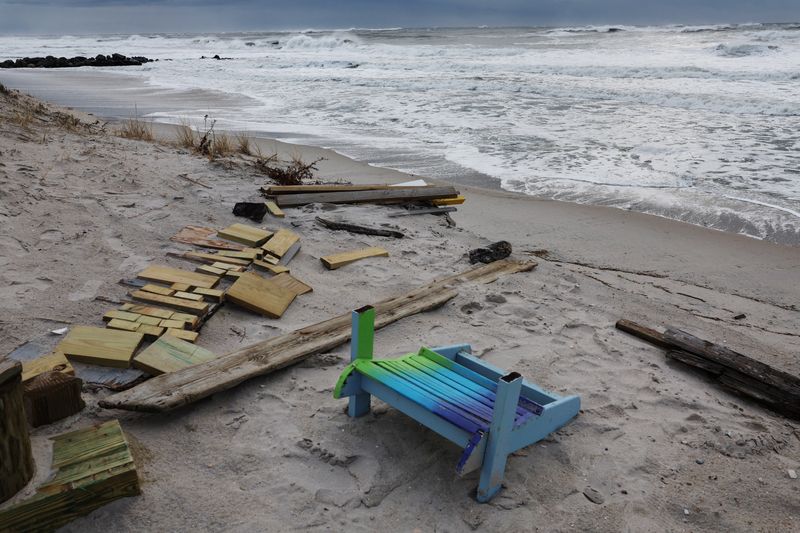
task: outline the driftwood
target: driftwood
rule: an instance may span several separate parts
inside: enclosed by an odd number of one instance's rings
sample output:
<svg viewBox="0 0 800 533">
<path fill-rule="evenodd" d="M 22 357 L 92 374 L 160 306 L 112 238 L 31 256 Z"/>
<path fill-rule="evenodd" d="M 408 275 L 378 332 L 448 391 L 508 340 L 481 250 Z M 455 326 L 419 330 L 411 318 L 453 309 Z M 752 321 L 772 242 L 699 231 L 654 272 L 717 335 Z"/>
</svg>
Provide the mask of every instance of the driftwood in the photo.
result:
<svg viewBox="0 0 800 533">
<path fill-rule="evenodd" d="M 0 503 L 8 499 L 24 487 L 32 477 L 34 470 L 34 465 L 27 422 L 23 402 L 23 386 L 21 380 L 21 374 L 22 370 L 20 362 L 9 359 L 2 359 L 0 363 Z M 5 529 L 0 522 L 0 528 Z"/>
<path fill-rule="evenodd" d="M 302 360 L 314 354 L 330 350 L 350 340 L 350 312 L 328 320 L 278 337 L 266 340 L 206 362 L 153 378 L 127 391 L 110 396 L 100 402 L 101 407 L 150 412 L 161 412 L 184 406 L 211 395 L 231 388 L 251 378 L 269 373 Z M 458 294 L 450 287 L 466 282 L 489 283 L 502 275 L 532 270 L 537 263 L 533 261 L 522 262 L 505 260 L 475 268 L 428 284 L 402 295 L 373 304 L 376 314 L 376 329 L 412 315 L 441 306 Z"/>
<path fill-rule="evenodd" d="M 457 207 L 440 207 L 415 209 L 394 213 L 390 213 L 387 217 L 394 218 L 399 217 L 420 215 L 429 214 L 438 215 L 442 214 L 446 214 L 457 211 Z"/>
<path fill-rule="evenodd" d="M 318 185 L 282 185 L 261 187 L 262 194 L 266 196 L 275 196 L 289 194 L 296 194 L 322 192 L 347 192 L 377 190 L 403 190 L 427 188 L 434 187 L 429 185 L 423 186 L 396 186 L 385 184 L 365 184 L 361 185 L 347 184 L 320 184 Z"/>
<path fill-rule="evenodd" d="M 404 234 L 399 231 L 375 228 L 348 223 L 332 221 L 318 217 L 316 217 L 316 221 L 321 225 L 329 229 L 347 231 L 352 233 L 399 238 L 403 238 Z"/>
<path fill-rule="evenodd" d="M 36 427 L 54 422 L 72 415 L 82 410 L 86 406 L 81 396 L 82 380 L 74 376 L 68 375 L 58 371 L 47 371 L 36 376 L 24 384 L 24 401 L 27 418 L 32 427 Z"/>
<path fill-rule="evenodd" d="M 452 187 L 415 187 L 406 189 L 390 188 L 379 190 L 328 192 L 291 194 L 276 196 L 275 201 L 279 207 L 300 206 L 313 203 L 328 203 L 341 204 L 364 203 L 400 203 L 454 197 L 459 193 Z"/>
<path fill-rule="evenodd" d="M 657 331 L 626 320 L 619 320 L 617 324 L 617 328 L 667 349 L 667 357 L 702 370 L 728 388 L 763 403 L 777 412 L 800 419 L 800 378 L 720 345 L 704 340 L 678 329 L 669 328 L 662 334 Z"/>
</svg>

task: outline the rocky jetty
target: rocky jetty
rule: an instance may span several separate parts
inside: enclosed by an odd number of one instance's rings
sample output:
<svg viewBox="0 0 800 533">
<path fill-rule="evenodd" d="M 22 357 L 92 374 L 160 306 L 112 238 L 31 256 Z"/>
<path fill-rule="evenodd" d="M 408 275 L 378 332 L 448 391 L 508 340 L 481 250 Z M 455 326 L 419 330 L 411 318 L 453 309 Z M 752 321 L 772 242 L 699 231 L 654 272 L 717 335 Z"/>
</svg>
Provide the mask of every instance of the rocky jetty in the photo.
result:
<svg viewBox="0 0 800 533">
<path fill-rule="evenodd" d="M 0 63 L 0 68 L 63 68 L 89 66 L 99 67 L 118 66 L 137 66 L 155 60 L 140 56 L 135 56 L 129 57 L 115 53 L 110 55 L 104 55 L 100 54 L 94 57 L 88 57 L 78 56 L 70 58 L 49 56 L 43 57 L 27 57 L 15 60 L 8 60 Z"/>
</svg>

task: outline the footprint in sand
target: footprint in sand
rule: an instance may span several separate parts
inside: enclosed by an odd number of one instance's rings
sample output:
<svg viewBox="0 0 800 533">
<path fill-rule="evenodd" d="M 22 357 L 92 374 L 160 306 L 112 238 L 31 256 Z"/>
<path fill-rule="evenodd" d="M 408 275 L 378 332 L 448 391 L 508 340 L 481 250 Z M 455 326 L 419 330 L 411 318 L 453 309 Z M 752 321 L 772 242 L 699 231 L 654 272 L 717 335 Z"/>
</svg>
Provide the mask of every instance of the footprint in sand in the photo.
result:
<svg viewBox="0 0 800 533">
<path fill-rule="evenodd" d="M 69 301 L 80 301 L 92 299 L 97 295 L 98 290 L 102 284 L 102 280 L 97 279 L 93 279 L 85 282 L 82 288 L 69 294 L 68 297 Z"/>
</svg>

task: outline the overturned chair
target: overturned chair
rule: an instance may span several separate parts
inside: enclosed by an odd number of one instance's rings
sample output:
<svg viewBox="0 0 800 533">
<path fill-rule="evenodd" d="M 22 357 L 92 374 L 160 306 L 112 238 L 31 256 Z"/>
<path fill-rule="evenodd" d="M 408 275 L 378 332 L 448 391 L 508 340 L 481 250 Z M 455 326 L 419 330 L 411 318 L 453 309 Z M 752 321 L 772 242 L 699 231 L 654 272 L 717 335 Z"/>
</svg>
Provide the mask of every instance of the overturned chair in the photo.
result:
<svg viewBox="0 0 800 533">
<path fill-rule="evenodd" d="M 396 359 L 373 360 L 374 321 L 375 313 L 371 305 L 352 312 L 351 362 L 339 378 L 334 391 L 334 397 L 350 396 L 348 412 L 352 418 L 369 413 L 371 395 L 375 396 L 465 449 L 455 469 L 460 476 L 481 468 L 477 499 L 482 502 L 488 502 L 501 488 L 507 456 L 517 450 L 539 441 L 565 424 L 579 412 L 580 400 L 577 396 L 560 397 L 527 382 L 516 372 L 507 373 L 471 356 L 470 345 L 457 345 L 420 350 Z"/>
</svg>

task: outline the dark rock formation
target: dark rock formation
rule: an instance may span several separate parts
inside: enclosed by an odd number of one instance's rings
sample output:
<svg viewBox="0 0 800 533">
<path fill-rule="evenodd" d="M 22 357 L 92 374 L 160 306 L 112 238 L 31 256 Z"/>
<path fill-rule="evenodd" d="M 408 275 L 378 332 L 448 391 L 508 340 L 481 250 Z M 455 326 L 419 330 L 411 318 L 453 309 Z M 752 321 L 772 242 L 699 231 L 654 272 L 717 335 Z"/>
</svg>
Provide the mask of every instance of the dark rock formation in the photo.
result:
<svg viewBox="0 0 800 533">
<path fill-rule="evenodd" d="M 107 56 L 100 54 L 91 58 L 81 56 L 77 56 L 72 58 L 48 56 L 44 57 L 27 57 L 15 60 L 8 60 L 0 63 L 0 68 L 65 68 L 87 66 L 103 67 L 112 66 L 138 66 L 155 60 L 140 56 L 127 57 L 120 54 L 115 53 Z"/>
</svg>

